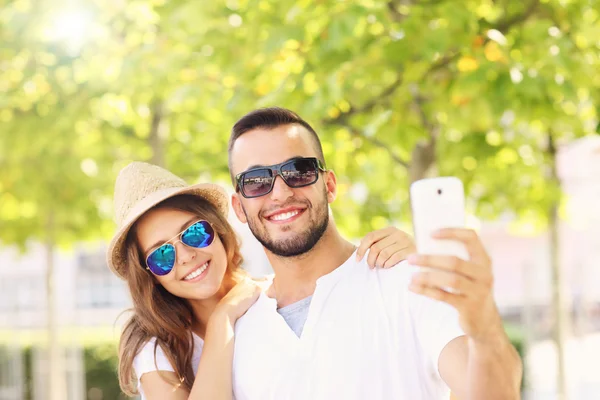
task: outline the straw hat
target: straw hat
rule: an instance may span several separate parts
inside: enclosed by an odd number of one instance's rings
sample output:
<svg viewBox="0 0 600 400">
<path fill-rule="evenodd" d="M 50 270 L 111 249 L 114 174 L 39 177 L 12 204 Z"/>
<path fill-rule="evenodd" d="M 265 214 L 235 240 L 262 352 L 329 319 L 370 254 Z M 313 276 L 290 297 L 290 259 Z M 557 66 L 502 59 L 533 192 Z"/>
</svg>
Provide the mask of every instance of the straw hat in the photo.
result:
<svg viewBox="0 0 600 400">
<path fill-rule="evenodd" d="M 110 268 L 118 277 L 125 279 L 123 272 L 127 265 L 127 257 L 125 253 L 124 244 L 127 234 L 132 225 L 147 211 L 162 201 L 175 196 L 184 194 L 197 196 L 210 202 L 226 217 L 228 213 L 228 196 L 222 187 L 212 184 L 200 184 L 189 186 L 185 181 L 168 171 L 158 166 L 142 162 L 132 162 L 121 170 L 116 180 L 114 197 L 115 219 L 118 229 L 109 245 L 107 253 L 107 261 Z"/>
</svg>

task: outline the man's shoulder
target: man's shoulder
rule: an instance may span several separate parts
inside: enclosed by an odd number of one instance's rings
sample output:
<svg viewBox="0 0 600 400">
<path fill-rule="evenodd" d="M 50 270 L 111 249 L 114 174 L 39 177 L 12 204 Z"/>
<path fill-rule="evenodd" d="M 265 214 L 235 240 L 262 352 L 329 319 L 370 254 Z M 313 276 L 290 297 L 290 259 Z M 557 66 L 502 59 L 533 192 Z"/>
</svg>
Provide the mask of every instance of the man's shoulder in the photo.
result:
<svg viewBox="0 0 600 400">
<path fill-rule="evenodd" d="M 416 272 L 418 267 L 416 267 L 410 264 L 405 260 L 403 260 L 398 263 L 390 267 L 384 268 L 377 267 L 376 270 L 382 277 L 388 277 L 392 279 L 409 279 Z"/>
<path fill-rule="evenodd" d="M 269 297 L 265 292 L 261 292 L 256 302 L 251 306 L 248 309 L 237 321 L 235 326 L 236 330 L 241 329 L 246 329 L 253 326 L 263 328 L 263 324 L 270 320 L 273 314 L 276 313 L 276 300 Z"/>
<path fill-rule="evenodd" d="M 407 301 L 411 293 L 408 289 L 411 279 L 416 270 L 414 266 L 409 265 L 406 261 L 402 261 L 392 267 L 386 268 L 377 267 L 373 269 L 368 266 L 366 258 L 357 263 L 346 273 L 346 280 L 354 289 L 358 289 L 366 295 L 373 296 L 382 296 L 386 306 L 402 304 Z"/>
<path fill-rule="evenodd" d="M 392 284 L 409 281 L 414 273 L 417 271 L 416 267 L 411 265 L 405 260 L 401 261 L 393 266 L 386 268 L 377 267 L 372 270 L 367 263 L 367 255 L 360 262 L 356 262 L 356 266 L 352 269 L 352 273 L 370 276 L 383 282 Z"/>
</svg>

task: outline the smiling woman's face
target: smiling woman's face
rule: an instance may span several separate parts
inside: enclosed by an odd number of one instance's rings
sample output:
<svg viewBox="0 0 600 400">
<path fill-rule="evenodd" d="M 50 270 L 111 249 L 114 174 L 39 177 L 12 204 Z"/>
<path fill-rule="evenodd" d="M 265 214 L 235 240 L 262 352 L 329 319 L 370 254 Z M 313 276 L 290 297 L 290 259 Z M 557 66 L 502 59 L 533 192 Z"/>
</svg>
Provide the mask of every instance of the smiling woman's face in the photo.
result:
<svg viewBox="0 0 600 400">
<path fill-rule="evenodd" d="M 136 224 L 136 237 L 144 259 L 156 248 L 168 241 L 175 246 L 176 251 L 175 264 L 172 270 L 166 275 L 156 277 L 159 283 L 168 291 L 175 296 L 190 300 L 201 300 L 209 298 L 215 295 L 221 287 L 227 267 L 227 258 L 226 251 L 217 233 L 209 246 L 202 248 L 193 248 L 182 243 L 178 234 L 196 222 L 201 219 L 193 213 L 169 208 L 157 208 L 149 211 L 140 218 Z"/>
</svg>

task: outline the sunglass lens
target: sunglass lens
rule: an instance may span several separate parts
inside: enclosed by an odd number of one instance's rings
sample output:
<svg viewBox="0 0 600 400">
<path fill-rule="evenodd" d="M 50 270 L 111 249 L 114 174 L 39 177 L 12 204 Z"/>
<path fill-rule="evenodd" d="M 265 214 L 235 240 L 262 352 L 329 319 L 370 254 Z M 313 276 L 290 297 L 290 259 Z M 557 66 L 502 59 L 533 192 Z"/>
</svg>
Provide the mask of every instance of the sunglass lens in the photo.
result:
<svg viewBox="0 0 600 400">
<path fill-rule="evenodd" d="M 170 244 L 165 244 L 160 247 L 152 252 L 147 258 L 146 262 L 149 269 L 156 275 L 162 276 L 168 274 L 172 270 L 175 263 L 176 254 L 174 246 Z"/>
<path fill-rule="evenodd" d="M 181 237 L 181 241 L 185 244 L 192 247 L 199 248 L 203 248 L 209 246 L 213 242 L 214 238 L 214 230 L 208 222 L 204 221 L 200 221 L 190 226 L 186 231 L 184 231 Z"/>
<path fill-rule="evenodd" d="M 306 186 L 316 182 L 318 175 L 318 171 L 316 165 L 312 160 L 304 159 L 299 159 L 286 164 L 281 167 L 281 172 L 287 184 L 291 187 L 297 187 Z"/>
<path fill-rule="evenodd" d="M 270 191 L 273 181 L 273 179 L 271 171 L 267 169 L 262 169 L 258 170 L 250 171 L 244 174 L 241 183 L 240 181 L 241 189 L 245 196 L 252 197 L 262 196 Z"/>
</svg>

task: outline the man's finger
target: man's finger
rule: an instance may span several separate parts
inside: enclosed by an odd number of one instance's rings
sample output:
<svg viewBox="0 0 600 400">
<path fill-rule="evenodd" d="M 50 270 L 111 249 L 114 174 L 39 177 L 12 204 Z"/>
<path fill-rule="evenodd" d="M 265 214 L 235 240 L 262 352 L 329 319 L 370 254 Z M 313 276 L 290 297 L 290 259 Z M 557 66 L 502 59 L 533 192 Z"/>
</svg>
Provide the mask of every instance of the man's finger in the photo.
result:
<svg viewBox="0 0 600 400">
<path fill-rule="evenodd" d="M 454 273 L 431 270 L 420 272 L 413 275 L 411 282 L 421 286 L 440 289 L 464 297 L 472 297 L 478 293 L 476 285 L 473 281 L 462 275 Z"/>
<path fill-rule="evenodd" d="M 417 284 L 412 282 L 409 286 L 409 290 L 413 292 L 430 298 L 434 300 L 441 301 L 450 305 L 454 307 L 455 309 L 460 310 L 465 300 L 462 296 L 445 291 L 440 289 Z"/>
<path fill-rule="evenodd" d="M 477 233 L 473 229 L 457 228 L 445 228 L 434 232 L 432 236 L 437 239 L 443 239 L 460 241 L 464 244 L 472 260 L 476 262 L 489 262 L 489 257 Z"/>
<path fill-rule="evenodd" d="M 479 280 L 484 278 L 490 273 L 485 268 L 470 261 L 466 261 L 456 256 L 434 255 L 412 254 L 408 257 L 408 262 L 412 265 L 424 267 L 430 267 L 436 269 L 459 274 L 474 280 Z"/>
</svg>

